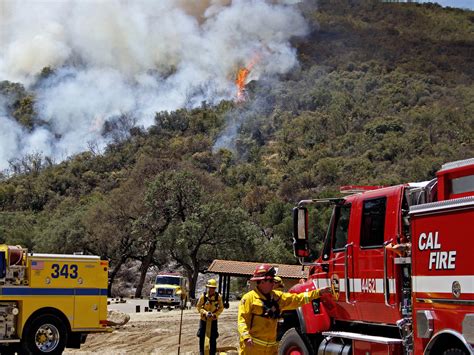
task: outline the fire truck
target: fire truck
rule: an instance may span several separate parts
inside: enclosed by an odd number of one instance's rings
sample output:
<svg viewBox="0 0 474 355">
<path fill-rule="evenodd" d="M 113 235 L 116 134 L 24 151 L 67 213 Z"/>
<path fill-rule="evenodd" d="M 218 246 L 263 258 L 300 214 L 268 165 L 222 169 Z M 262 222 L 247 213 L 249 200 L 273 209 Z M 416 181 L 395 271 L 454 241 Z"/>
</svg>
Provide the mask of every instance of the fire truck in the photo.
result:
<svg viewBox="0 0 474 355">
<path fill-rule="evenodd" d="M 297 293 L 328 286 L 332 288 L 332 295 L 305 305 L 293 313 L 284 314 L 284 334 L 280 343 L 280 354 L 408 354 L 455 355 L 474 354 L 474 158 L 444 164 L 431 181 L 387 187 L 346 187 L 352 194 L 339 198 L 303 200 L 293 210 L 294 232 L 294 254 L 308 270 L 308 277 L 289 291 Z M 309 216 L 317 216 L 320 210 L 310 205 L 333 204 L 332 215 L 320 256 L 312 262 L 308 240 Z"/>
<path fill-rule="evenodd" d="M 188 287 L 188 283 L 187 279 L 179 274 L 169 273 L 162 273 L 157 275 L 150 293 L 149 300 L 149 307 L 151 310 L 155 308 L 159 311 L 164 307 L 179 307 L 183 309 L 185 308 L 187 303 L 189 294 Z"/>
<path fill-rule="evenodd" d="M 97 256 L 44 254 L 28 253 L 27 249 L 18 246 L 0 245 L 0 353 L 41 354 L 61 354 L 65 347 L 79 348 L 89 333 L 111 331 L 107 325 L 107 297 L 108 263 Z"/>
</svg>

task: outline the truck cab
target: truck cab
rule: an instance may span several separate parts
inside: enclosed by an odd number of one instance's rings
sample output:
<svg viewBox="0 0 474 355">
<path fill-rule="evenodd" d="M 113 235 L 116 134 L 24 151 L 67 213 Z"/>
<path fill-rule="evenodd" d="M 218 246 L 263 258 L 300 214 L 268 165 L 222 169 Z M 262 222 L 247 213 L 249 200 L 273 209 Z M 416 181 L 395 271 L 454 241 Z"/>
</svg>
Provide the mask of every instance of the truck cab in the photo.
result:
<svg viewBox="0 0 474 355">
<path fill-rule="evenodd" d="M 159 310 L 164 307 L 185 307 L 187 303 L 189 296 L 188 283 L 186 278 L 178 274 L 161 274 L 156 276 L 153 287 L 150 292 L 149 303 L 149 308 Z"/>
<path fill-rule="evenodd" d="M 468 263 L 472 249 L 474 201 L 474 159 L 444 165 L 433 180 L 421 183 L 404 184 L 390 187 L 361 187 L 349 196 L 330 199 L 302 200 L 294 210 L 294 252 L 303 265 L 309 266 L 309 276 L 306 282 L 295 286 L 289 291 L 298 293 L 311 289 L 331 286 L 334 296 L 303 306 L 297 313 L 289 327 L 295 326 L 304 346 L 302 353 L 316 353 L 320 354 L 347 353 L 421 354 L 425 349 L 450 350 L 446 346 L 452 340 L 456 345 L 453 349 L 463 351 L 458 354 L 472 354 L 471 344 L 474 332 L 473 269 Z M 321 203 L 332 204 L 333 210 L 321 254 L 314 262 L 308 261 L 310 253 L 308 241 L 308 206 Z M 283 336 L 281 350 L 283 354 L 295 347 L 296 342 Z M 424 293 L 428 281 L 439 293 L 428 290 Z M 434 341 L 437 332 L 445 337 L 443 341 Z M 457 299 L 452 290 L 463 291 Z M 438 289 L 443 281 L 449 289 Z"/>
</svg>

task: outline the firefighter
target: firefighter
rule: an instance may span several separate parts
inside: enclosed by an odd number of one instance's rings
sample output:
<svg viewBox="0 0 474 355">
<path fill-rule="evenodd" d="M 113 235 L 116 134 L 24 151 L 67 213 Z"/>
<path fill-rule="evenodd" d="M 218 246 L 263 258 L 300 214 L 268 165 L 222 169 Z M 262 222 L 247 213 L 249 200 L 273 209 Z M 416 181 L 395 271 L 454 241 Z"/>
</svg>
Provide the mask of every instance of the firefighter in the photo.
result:
<svg viewBox="0 0 474 355">
<path fill-rule="evenodd" d="M 199 340 L 200 355 L 208 354 L 213 355 L 216 353 L 216 341 L 218 334 L 217 318 L 222 312 L 224 308 L 221 295 L 216 291 L 217 283 L 215 279 L 209 279 L 206 285 L 207 291 L 200 297 L 196 307 L 201 316 L 200 321 L 198 334 Z M 206 344 L 206 336 L 209 340 L 209 344 Z"/>
<path fill-rule="evenodd" d="M 284 320 L 282 313 L 279 318 L 277 320 L 277 339 L 279 339 L 282 337 L 285 330 L 283 326 Z M 282 292 L 284 292 L 284 286 L 285 288 L 283 281 L 280 276 L 275 276 L 274 279 L 274 283 L 273 290 L 278 290 Z"/>
<path fill-rule="evenodd" d="M 267 264 L 261 264 L 255 271 L 250 281 L 256 281 L 256 288 L 244 295 L 239 305 L 238 316 L 238 329 L 240 336 L 240 350 L 239 354 L 250 355 L 254 354 L 256 355 L 277 354 L 278 350 L 277 333 L 277 324 L 281 311 L 295 309 L 323 295 L 331 292 L 329 287 L 306 292 L 299 294 L 294 294 L 273 290 L 276 271 L 275 268 Z"/>
<path fill-rule="evenodd" d="M 283 292 L 285 286 L 281 277 L 277 276 L 275 276 L 274 279 L 274 285 L 273 289 L 275 290 L 279 290 Z"/>
</svg>

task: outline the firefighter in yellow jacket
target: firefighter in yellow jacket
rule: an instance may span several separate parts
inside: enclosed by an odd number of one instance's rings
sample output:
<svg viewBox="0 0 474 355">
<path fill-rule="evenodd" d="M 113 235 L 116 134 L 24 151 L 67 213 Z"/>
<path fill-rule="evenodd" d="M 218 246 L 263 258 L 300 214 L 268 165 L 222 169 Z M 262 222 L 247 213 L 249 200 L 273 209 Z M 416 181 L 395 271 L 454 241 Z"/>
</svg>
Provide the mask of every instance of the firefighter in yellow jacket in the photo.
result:
<svg viewBox="0 0 474 355">
<path fill-rule="evenodd" d="M 285 287 L 285 286 L 281 277 L 277 276 L 275 276 L 274 279 L 274 284 L 273 288 L 274 290 L 278 290 L 283 292 Z"/>
<path fill-rule="evenodd" d="M 200 353 L 201 355 L 206 354 L 214 355 L 216 352 L 216 340 L 218 336 L 217 318 L 222 312 L 224 308 L 222 298 L 216 290 L 217 284 L 216 280 L 212 279 L 209 279 L 206 285 L 207 291 L 200 297 L 196 307 L 201 316 L 198 334 L 199 339 Z M 208 332 L 207 336 L 209 339 L 209 348 L 205 349 L 206 329 Z M 210 321 L 210 329 L 208 325 Z"/>
<path fill-rule="evenodd" d="M 265 264 L 261 264 L 256 270 L 253 276 L 250 280 L 257 282 L 256 288 L 244 295 L 239 306 L 238 315 L 238 329 L 240 336 L 240 350 L 239 354 L 251 355 L 252 354 L 258 355 L 277 354 L 278 350 L 277 333 L 277 323 L 281 311 L 295 309 L 319 297 L 323 294 L 331 292 L 330 287 L 298 294 L 286 293 L 273 289 L 276 271 L 271 265 Z"/>
</svg>

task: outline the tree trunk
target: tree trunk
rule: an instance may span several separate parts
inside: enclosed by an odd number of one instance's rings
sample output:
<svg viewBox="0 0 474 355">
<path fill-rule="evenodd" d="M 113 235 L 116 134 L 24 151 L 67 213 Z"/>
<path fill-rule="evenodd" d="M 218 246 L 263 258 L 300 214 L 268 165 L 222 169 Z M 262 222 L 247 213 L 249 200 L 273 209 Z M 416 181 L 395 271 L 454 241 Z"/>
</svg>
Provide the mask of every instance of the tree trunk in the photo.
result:
<svg viewBox="0 0 474 355">
<path fill-rule="evenodd" d="M 143 286 L 145 281 L 146 275 L 151 264 L 152 264 L 153 256 L 156 250 L 157 241 L 153 241 L 150 246 L 147 254 L 143 260 L 140 269 L 140 277 L 136 290 L 135 294 L 135 298 L 140 298 L 142 295 Z"/>
<path fill-rule="evenodd" d="M 184 266 L 189 283 L 189 290 L 191 300 L 196 298 L 196 292 L 197 280 L 199 272 L 197 269 L 194 269 Z"/>
<path fill-rule="evenodd" d="M 124 262 L 124 260 L 122 257 L 112 270 L 109 275 L 108 284 L 108 297 L 112 297 L 113 296 L 111 290 L 112 292 L 112 286 L 116 276 Z"/>
</svg>

